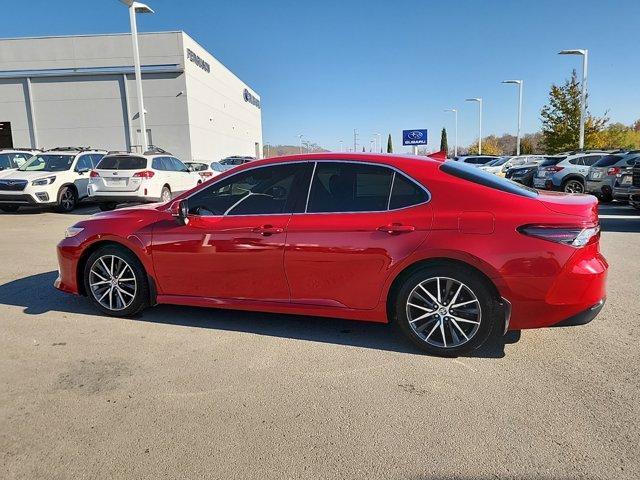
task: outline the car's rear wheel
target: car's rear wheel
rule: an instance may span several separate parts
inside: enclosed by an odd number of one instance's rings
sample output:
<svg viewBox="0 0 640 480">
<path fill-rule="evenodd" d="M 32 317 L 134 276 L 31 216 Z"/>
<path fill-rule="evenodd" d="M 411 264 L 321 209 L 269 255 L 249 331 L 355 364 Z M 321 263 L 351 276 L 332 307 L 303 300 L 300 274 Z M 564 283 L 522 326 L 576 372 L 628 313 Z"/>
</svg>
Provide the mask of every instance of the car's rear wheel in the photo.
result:
<svg viewBox="0 0 640 480">
<path fill-rule="evenodd" d="M 417 346 L 428 353 L 445 356 L 455 356 L 467 353 L 481 346 L 492 332 L 499 319 L 499 308 L 486 279 L 471 269 L 443 264 L 424 267 L 410 275 L 403 283 L 398 292 L 395 307 L 397 325 L 404 334 Z"/>
<path fill-rule="evenodd" d="M 71 212 L 75 207 L 77 203 L 77 194 L 74 188 L 70 186 L 64 186 L 59 190 L 56 209 L 59 212 L 64 213 Z"/>
<path fill-rule="evenodd" d="M 110 245 L 100 248 L 89 256 L 84 269 L 84 280 L 85 290 L 94 305 L 104 313 L 114 316 L 129 316 L 134 315 L 144 309 L 148 303 L 149 288 L 144 268 L 136 256 L 124 248 Z"/>
<path fill-rule="evenodd" d="M 171 199 L 171 191 L 169 187 L 165 185 L 162 190 L 161 195 L 161 201 L 164 203 L 169 202 Z"/>
<path fill-rule="evenodd" d="M 10 213 L 14 213 L 18 211 L 19 207 L 18 205 L 2 205 L 1 207 L 0 205 L 0 210 L 4 212 Z"/>
<path fill-rule="evenodd" d="M 577 179 L 570 179 L 563 183 L 563 191 L 567 193 L 584 193 L 585 189 L 583 182 Z"/>
<path fill-rule="evenodd" d="M 98 206 L 101 211 L 111 211 L 115 209 L 117 205 L 117 203 L 115 202 L 108 202 L 106 203 L 100 203 Z"/>
</svg>

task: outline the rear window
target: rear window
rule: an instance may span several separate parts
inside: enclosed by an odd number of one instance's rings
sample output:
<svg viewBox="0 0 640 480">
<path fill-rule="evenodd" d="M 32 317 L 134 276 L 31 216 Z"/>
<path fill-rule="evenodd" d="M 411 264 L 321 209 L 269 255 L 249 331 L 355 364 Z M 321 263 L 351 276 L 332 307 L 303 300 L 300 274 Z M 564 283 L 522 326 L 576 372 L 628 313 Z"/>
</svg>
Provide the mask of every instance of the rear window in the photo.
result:
<svg viewBox="0 0 640 480">
<path fill-rule="evenodd" d="M 520 184 L 492 174 L 482 170 L 463 163 L 447 161 L 440 166 L 440 170 L 450 175 L 478 184 L 491 188 L 502 191 L 534 199 L 537 195 L 537 191 Z"/>
<path fill-rule="evenodd" d="M 556 165 L 566 158 L 567 157 L 545 157 L 545 159 L 541 162 L 539 166 L 543 167 Z"/>
<path fill-rule="evenodd" d="M 111 170 L 137 170 L 146 168 L 147 164 L 147 159 L 145 158 L 133 156 L 105 156 L 98 164 L 96 168 L 98 169 Z"/>
<path fill-rule="evenodd" d="M 613 165 L 622 159 L 622 156 L 616 155 L 607 155 L 602 158 L 593 164 L 594 167 L 608 167 Z"/>
</svg>

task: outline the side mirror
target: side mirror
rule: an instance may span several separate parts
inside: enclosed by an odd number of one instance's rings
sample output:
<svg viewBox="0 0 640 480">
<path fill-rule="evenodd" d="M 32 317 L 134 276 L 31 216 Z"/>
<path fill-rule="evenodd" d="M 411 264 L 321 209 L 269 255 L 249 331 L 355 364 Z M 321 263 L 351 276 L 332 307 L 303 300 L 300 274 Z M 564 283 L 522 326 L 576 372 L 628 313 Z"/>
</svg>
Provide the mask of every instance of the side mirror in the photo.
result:
<svg viewBox="0 0 640 480">
<path fill-rule="evenodd" d="M 178 202 L 174 202 L 170 207 L 170 212 L 173 217 L 175 217 L 180 224 L 185 225 L 189 223 L 188 215 L 189 209 L 187 200 L 182 200 Z"/>
<path fill-rule="evenodd" d="M 83 175 L 88 172 L 89 172 L 89 169 L 80 169 L 76 170 L 77 173 L 81 175 Z"/>
</svg>

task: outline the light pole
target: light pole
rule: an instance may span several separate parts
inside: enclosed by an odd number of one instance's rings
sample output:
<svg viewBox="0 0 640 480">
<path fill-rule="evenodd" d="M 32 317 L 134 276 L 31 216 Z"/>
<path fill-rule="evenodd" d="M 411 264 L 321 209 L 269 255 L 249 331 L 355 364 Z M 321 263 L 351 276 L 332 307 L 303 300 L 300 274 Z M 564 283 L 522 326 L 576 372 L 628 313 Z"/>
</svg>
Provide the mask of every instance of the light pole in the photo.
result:
<svg viewBox="0 0 640 480">
<path fill-rule="evenodd" d="M 300 134 L 298 135 L 300 144 L 299 150 L 300 148 L 300 154 L 304 153 L 303 152 L 303 140 L 302 140 L 304 136 L 303 134 Z"/>
<path fill-rule="evenodd" d="M 583 64 L 581 88 L 581 93 L 580 104 L 581 108 L 580 121 L 579 148 L 580 150 L 584 150 L 584 139 L 585 127 L 586 107 L 587 85 L 588 55 L 588 49 L 575 49 L 573 50 L 563 50 L 558 53 L 561 55 L 581 55 L 583 58 Z"/>
<path fill-rule="evenodd" d="M 344 152 L 343 140 L 339 140 L 340 148 L 340 152 Z"/>
<path fill-rule="evenodd" d="M 450 112 L 454 113 L 454 126 L 455 124 L 454 133 L 454 157 L 457 157 L 458 143 L 458 113 L 457 109 L 453 108 L 449 109 L 445 109 L 444 111 L 446 112 Z"/>
<path fill-rule="evenodd" d="M 466 99 L 466 101 L 471 102 L 478 102 L 479 106 L 479 128 L 478 149 L 478 155 L 482 155 L 482 117 L 483 103 L 483 99 L 479 97 L 477 98 L 472 98 Z"/>
<path fill-rule="evenodd" d="M 146 122 L 144 104 L 140 61 L 137 30 L 136 13 L 155 13 L 152 9 L 145 4 L 131 0 L 119 0 L 124 4 L 128 6 L 129 12 L 133 48 L 134 66 L 138 104 L 140 128 L 141 131 L 143 151 L 147 151 L 149 146 L 146 131 Z"/>
<path fill-rule="evenodd" d="M 381 134 L 379 133 L 374 133 L 374 138 L 378 139 L 377 140 L 376 147 L 376 153 L 382 153 L 381 136 Z"/>
<path fill-rule="evenodd" d="M 523 87 L 523 80 L 506 80 L 501 82 L 504 84 L 517 84 L 519 89 L 518 112 L 517 142 L 516 149 L 516 155 L 520 155 L 521 137 L 522 112 Z"/>
</svg>

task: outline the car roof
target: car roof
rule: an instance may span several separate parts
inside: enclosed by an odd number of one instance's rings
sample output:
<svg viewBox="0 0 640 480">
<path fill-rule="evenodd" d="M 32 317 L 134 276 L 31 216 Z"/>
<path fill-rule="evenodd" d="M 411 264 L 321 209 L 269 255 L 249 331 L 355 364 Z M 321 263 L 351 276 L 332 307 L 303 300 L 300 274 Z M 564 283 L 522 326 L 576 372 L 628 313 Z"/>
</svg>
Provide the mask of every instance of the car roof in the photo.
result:
<svg viewBox="0 0 640 480">
<path fill-rule="evenodd" d="M 396 154 L 357 153 L 335 152 L 321 152 L 317 153 L 300 154 L 266 158 L 264 159 L 259 159 L 233 167 L 233 171 L 240 171 L 246 169 L 275 164 L 325 160 L 372 163 L 389 166 L 402 170 L 402 166 L 407 163 L 420 164 L 420 168 L 430 168 L 434 170 L 443 163 L 425 156 L 406 155 Z"/>
</svg>

